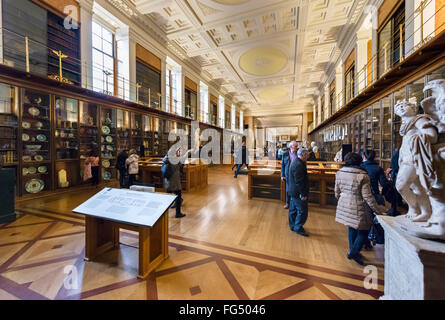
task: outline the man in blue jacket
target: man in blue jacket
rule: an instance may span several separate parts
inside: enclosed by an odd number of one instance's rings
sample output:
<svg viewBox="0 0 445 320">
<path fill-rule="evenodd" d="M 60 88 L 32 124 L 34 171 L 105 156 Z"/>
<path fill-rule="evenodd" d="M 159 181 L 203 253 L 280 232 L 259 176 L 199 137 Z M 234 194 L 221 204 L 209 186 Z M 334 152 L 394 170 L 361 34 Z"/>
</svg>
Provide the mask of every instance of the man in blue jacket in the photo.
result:
<svg viewBox="0 0 445 320">
<path fill-rule="evenodd" d="M 290 198 L 288 194 L 289 187 L 288 182 L 288 178 L 289 170 L 292 160 L 297 158 L 297 145 L 296 141 L 293 141 L 289 143 L 287 151 L 283 153 L 281 164 L 281 180 L 286 181 L 286 203 L 284 207 L 284 209 L 289 209 Z"/>
<path fill-rule="evenodd" d="M 308 216 L 309 181 L 307 171 L 306 163 L 309 156 L 309 153 L 307 149 L 299 149 L 297 152 L 297 157 L 291 164 L 289 169 L 288 182 L 289 187 L 288 192 L 290 196 L 289 223 L 290 229 L 300 235 L 307 237 L 308 235 L 303 226 L 304 226 Z"/>
</svg>

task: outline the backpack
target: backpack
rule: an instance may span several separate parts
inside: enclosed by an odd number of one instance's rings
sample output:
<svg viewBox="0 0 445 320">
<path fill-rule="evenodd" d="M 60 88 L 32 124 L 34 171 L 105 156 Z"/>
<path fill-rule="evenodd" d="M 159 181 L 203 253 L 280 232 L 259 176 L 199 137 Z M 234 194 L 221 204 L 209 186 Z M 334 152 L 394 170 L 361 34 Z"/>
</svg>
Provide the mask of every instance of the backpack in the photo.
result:
<svg viewBox="0 0 445 320">
<path fill-rule="evenodd" d="M 161 170 L 162 176 L 168 180 L 169 179 L 170 179 L 173 173 L 173 170 L 171 165 L 167 159 L 167 162 L 163 164 Z"/>
</svg>

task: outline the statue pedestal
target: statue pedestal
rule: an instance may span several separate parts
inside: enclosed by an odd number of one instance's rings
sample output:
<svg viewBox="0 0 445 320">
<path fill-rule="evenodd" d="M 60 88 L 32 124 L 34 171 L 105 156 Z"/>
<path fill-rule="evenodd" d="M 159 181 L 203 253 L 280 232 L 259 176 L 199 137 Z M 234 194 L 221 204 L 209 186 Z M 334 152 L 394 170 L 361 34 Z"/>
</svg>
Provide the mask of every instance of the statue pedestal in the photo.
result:
<svg viewBox="0 0 445 320">
<path fill-rule="evenodd" d="M 445 281 L 445 242 L 441 241 L 426 240 L 412 236 L 400 229 L 394 221 L 395 218 L 386 216 L 378 216 L 378 219 L 385 231 L 385 295 L 380 299 L 391 300 L 412 300 L 435 299 L 445 299 L 445 288 L 443 284 Z"/>
</svg>

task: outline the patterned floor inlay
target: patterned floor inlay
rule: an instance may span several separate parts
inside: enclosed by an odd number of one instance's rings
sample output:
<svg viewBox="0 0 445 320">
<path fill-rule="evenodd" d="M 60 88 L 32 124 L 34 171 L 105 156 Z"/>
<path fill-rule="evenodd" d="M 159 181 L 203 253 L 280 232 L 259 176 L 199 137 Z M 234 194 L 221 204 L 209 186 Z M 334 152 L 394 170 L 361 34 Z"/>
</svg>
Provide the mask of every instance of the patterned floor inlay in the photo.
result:
<svg viewBox="0 0 445 320">
<path fill-rule="evenodd" d="M 0 299 L 143 299 L 175 300 L 280 299 L 322 299 L 330 300 L 353 299 L 376 299 L 383 294 L 383 284 L 380 280 L 377 290 L 366 290 L 363 285 L 364 275 L 312 265 L 296 261 L 171 235 L 169 245 L 169 258 L 146 280 L 137 280 L 138 264 L 137 235 L 131 232 L 122 231 L 120 250 L 108 251 L 95 262 L 84 262 L 84 228 L 82 220 L 69 217 L 74 221 L 68 221 L 64 215 L 59 219 L 51 213 L 46 214 L 41 210 L 38 215 L 26 214 L 13 223 L 0 226 Z"/>
</svg>

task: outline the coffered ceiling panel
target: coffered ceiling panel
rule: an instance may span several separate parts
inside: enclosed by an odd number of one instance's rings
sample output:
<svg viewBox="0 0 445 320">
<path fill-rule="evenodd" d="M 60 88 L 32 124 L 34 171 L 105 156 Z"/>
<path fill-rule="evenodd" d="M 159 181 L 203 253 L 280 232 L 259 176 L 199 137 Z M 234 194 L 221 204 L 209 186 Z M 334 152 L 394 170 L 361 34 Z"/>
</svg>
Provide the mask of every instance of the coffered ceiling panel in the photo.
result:
<svg viewBox="0 0 445 320">
<path fill-rule="evenodd" d="M 259 110 L 274 110 L 278 113 L 291 111 L 290 106 L 295 105 L 296 109 L 310 105 L 328 71 L 338 58 L 339 44 L 349 30 L 349 26 L 355 24 L 368 1 L 364 0 L 134 0 L 135 9 L 160 28 L 165 34 L 170 46 L 187 59 L 200 67 L 203 73 L 209 77 L 211 82 L 219 86 L 232 97 L 234 102 L 257 114 Z"/>
</svg>

